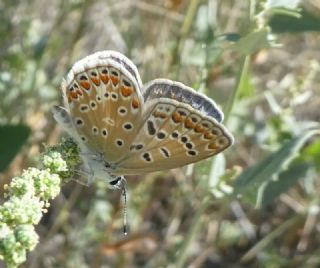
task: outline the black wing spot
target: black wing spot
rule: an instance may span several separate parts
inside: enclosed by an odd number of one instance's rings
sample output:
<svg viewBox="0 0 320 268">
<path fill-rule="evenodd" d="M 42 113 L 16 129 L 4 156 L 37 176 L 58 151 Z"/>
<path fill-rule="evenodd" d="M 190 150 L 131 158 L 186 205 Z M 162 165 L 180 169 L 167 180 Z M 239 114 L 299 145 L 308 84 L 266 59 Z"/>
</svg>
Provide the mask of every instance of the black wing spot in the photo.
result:
<svg viewBox="0 0 320 268">
<path fill-rule="evenodd" d="M 136 144 L 136 149 L 139 150 L 141 150 L 144 146 L 142 144 L 138 144 L 137 146 Z"/>
<path fill-rule="evenodd" d="M 162 147 L 161 150 L 166 158 L 168 158 L 170 156 L 169 152 L 166 148 Z"/>
<path fill-rule="evenodd" d="M 185 143 L 189 140 L 188 139 L 186 136 L 182 136 L 181 139 L 182 142 Z"/>
<path fill-rule="evenodd" d="M 158 132 L 157 134 L 157 138 L 159 139 L 163 139 L 167 136 L 166 135 L 164 132 Z"/>
<path fill-rule="evenodd" d="M 89 109 L 88 105 L 81 105 L 80 108 L 81 111 L 85 111 Z"/>
<path fill-rule="evenodd" d="M 177 131 L 175 131 L 170 135 L 174 138 L 178 138 L 179 134 Z"/>
<path fill-rule="evenodd" d="M 189 150 L 188 153 L 188 155 L 192 156 L 196 156 L 197 154 L 197 152 L 193 150 Z"/>
<path fill-rule="evenodd" d="M 150 162 L 152 161 L 150 153 L 146 152 L 147 153 L 143 153 L 142 157 L 143 157 L 145 161 Z"/>
<path fill-rule="evenodd" d="M 116 140 L 117 147 L 118 146 L 120 147 L 124 145 L 124 141 L 120 139 Z"/>
<path fill-rule="evenodd" d="M 148 120 L 147 123 L 147 127 L 149 135 L 155 135 L 156 131 L 154 124 L 152 121 Z"/>
<path fill-rule="evenodd" d="M 187 149 L 192 149 L 193 148 L 193 144 L 189 142 L 188 141 L 185 145 Z"/>
<path fill-rule="evenodd" d="M 80 126 L 84 124 L 83 120 L 81 119 L 77 119 L 76 122 L 77 125 Z"/>
<path fill-rule="evenodd" d="M 80 81 L 81 80 L 85 81 L 89 79 L 84 75 L 81 75 L 80 77 Z"/>
<path fill-rule="evenodd" d="M 127 110 L 125 107 L 121 107 L 120 109 L 119 107 L 119 113 L 122 114 L 126 114 Z"/>
<path fill-rule="evenodd" d="M 130 87 L 131 87 L 131 83 L 129 82 L 125 79 L 123 79 L 123 82 L 125 86 Z"/>
<path fill-rule="evenodd" d="M 118 97 L 116 93 L 112 93 L 111 96 L 113 100 L 117 100 Z"/>
<path fill-rule="evenodd" d="M 97 106 L 96 102 L 95 101 L 91 101 L 90 104 L 91 107 L 94 108 Z"/>
<path fill-rule="evenodd" d="M 111 74 L 115 76 L 119 76 L 119 74 L 115 71 L 111 71 Z"/>
<path fill-rule="evenodd" d="M 177 112 L 182 116 L 187 116 L 187 113 L 184 111 L 181 110 Z"/>
<path fill-rule="evenodd" d="M 191 117 L 191 119 L 193 123 L 197 123 L 198 121 L 199 120 L 195 117 Z"/>
<path fill-rule="evenodd" d="M 130 151 L 137 150 L 137 151 L 142 149 L 144 146 L 141 144 L 138 144 L 130 146 Z"/>
<path fill-rule="evenodd" d="M 124 129 L 128 130 L 132 130 L 133 128 L 133 124 L 131 123 L 126 123 L 123 125 Z"/>
</svg>

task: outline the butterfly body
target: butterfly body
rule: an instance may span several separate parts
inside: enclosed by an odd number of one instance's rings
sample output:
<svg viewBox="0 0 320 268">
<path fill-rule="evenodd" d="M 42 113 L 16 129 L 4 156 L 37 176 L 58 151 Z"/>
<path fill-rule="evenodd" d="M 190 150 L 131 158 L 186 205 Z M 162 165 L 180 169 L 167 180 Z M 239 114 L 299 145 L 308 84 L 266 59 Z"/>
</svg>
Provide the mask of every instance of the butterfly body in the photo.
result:
<svg viewBox="0 0 320 268">
<path fill-rule="evenodd" d="M 137 69 L 131 61 L 120 53 L 112 51 L 102 51 L 91 55 L 81 60 L 74 65 L 62 85 L 64 100 L 66 109 L 56 106 L 53 110 L 54 116 L 63 128 L 79 143 L 84 161 L 90 167 L 95 177 L 108 178 L 111 187 L 121 182 L 121 175 L 138 174 L 173 168 L 196 162 L 221 152 L 233 143 L 233 137 L 222 124 L 223 114 L 212 100 L 181 83 L 163 79 L 156 79 L 143 86 Z"/>
</svg>

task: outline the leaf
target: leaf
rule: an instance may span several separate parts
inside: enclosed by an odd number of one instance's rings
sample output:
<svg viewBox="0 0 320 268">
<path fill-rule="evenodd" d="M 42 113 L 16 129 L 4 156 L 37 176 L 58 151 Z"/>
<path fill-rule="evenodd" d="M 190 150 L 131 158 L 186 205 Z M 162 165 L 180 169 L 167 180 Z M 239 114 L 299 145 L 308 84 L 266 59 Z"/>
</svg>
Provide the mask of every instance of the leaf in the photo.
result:
<svg viewBox="0 0 320 268">
<path fill-rule="evenodd" d="M 297 8 L 301 1 L 302 0 L 268 0 L 266 3 L 266 8 L 270 8 L 281 7 L 289 9 L 293 9 Z"/>
<path fill-rule="evenodd" d="M 250 33 L 242 38 L 237 42 L 233 45 L 233 49 L 244 55 L 249 55 L 254 53 L 262 49 L 271 47 L 271 45 L 268 39 L 269 32 L 268 29 L 263 29 L 258 31 Z"/>
<path fill-rule="evenodd" d="M 307 147 L 303 152 L 303 157 L 306 161 L 311 162 L 311 163 L 318 172 L 320 172 L 320 140 L 317 140 Z"/>
<path fill-rule="evenodd" d="M 24 143 L 25 143 L 31 131 L 30 128 L 24 125 L 0 125 L 0 172 L 4 171 L 19 151 Z"/>
<path fill-rule="evenodd" d="M 257 205 L 259 207 L 264 207 L 271 202 L 282 193 L 287 191 L 292 185 L 296 183 L 299 179 L 304 177 L 311 165 L 304 163 L 296 163 L 291 165 L 286 171 L 280 173 L 277 180 L 267 182 L 265 186 L 260 188 L 259 195 L 257 199 L 259 201 Z"/>
<path fill-rule="evenodd" d="M 219 35 L 216 36 L 216 38 L 220 41 L 224 41 L 235 42 L 239 40 L 240 40 L 241 36 L 237 33 L 230 32 L 232 33 L 227 33 Z"/>
<path fill-rule="evenodd" d="M 320 129 L 310 129 L 303 131 L 303 133 L 284 144 L 281 148 L 264 159 L 255 165 L 245 170 L 237 179 L 235 185 L 235 192 L 239 194 L 239 193 L 243 193 L 250 188 L 255 187 L 260 187 L 264 183 L 274 180 L 277 180 L 280 173 L 286 169 L 287 169 L 292 160 L 296 157 L 303 146 L 308 139 L 315 135 L 320 135 Z"/>
<path fill-rule="evenodd" d="M 281 14 L 276 14 L 270 17 L 269 23 L 268 23 L 274 33 L 293 32 L 317 31 L 320 31 L 320 18 L 306 11 L 301 11 L 300 18 L 295 17 Z"/>
<path fill-rule="evenodd" d="M 239 93 L 239 98 L 245 98 L 252 97 L 255 93 L 255 89 L 252 84 L 251 80 L 250 69 L 250 60 L 248 57 L 243 68 L 243 70 L 239 84 L 239 88 L 238 95 Z"/>
</svg>

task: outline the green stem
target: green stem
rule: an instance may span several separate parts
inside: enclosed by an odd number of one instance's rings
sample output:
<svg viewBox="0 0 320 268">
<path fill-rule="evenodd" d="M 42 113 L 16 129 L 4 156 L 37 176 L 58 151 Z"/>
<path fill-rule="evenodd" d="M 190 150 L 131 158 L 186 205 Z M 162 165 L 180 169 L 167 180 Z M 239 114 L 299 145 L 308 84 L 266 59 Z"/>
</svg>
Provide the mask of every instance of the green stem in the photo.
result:
<svg viewBox="0 0 320 268">
<path fill-rule="evenodd" d="M 179 76 L 179 72 L 180 70 L 179 66 L 180 60 L 180 48 L 183 46 L 185 39 L 190 31 L 195 16 L 199 6 L 200 0 L 191 0 L 183 23 L 180 30 L 179 36 L 175 45 L 173 49 L 171 63 L 176 66 L 176 72 L 175 79 L 177 80 Z"/>
<path fill-rule="evenodd" d="M 296 217 L 292 218 L 291 218 L 285 222 L 260 241 L 252 248 L 241 258 L 241 262 L 247 262 L 249 261 L 257 255 L 261 250 L 267 246 L 275 239 L 287 230 L 296 224 L 303 218 L 304 218 L 304 215 L 297 215 Z"/>
<path fill-rule="evenodd" d="M 248 73 L 250 61 L 250 56 L 245 56 L 241 59 L 241 63 L 240 65 L 241 67 L 238 73 L 236 83 L 237 86 L 236 87 L 233 91 L 231 96 L 228 101 L 224 109 L 225 119 L 225 123 L 226 125 L 228 121 L 234 105 L 236 102 L 236 101 L 238 98 L 241 87 L 242 88 L 247 71 Z"/>
<path fill-rule="evenodd" d="M 192 226 L 178 254 L 174 267 L 179 268 L 186 267 L 185 264 L 186 260 L 188 256 L 188 250 L 192 242 L 195 238 L 198 233 L 199 233 L 199 229 L 201 226 L 201 222 L 203 213 L 205 212 L 208 207 L 210 203 L 210 198 L 205 198 L 196 212 L 193 223 L 190 225 Z"/>
</svg>

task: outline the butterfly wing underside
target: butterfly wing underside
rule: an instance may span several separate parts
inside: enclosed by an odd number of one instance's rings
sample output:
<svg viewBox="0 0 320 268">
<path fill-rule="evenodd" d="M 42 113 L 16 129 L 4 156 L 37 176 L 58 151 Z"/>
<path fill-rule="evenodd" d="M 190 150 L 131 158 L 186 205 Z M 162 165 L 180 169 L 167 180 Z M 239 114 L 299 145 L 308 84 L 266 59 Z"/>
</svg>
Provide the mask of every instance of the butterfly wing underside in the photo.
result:
<svg viewBox="0 0 320 268">
<path fill-rule="evenodd" d="M 142 114 L 143 98 L 140 91 L 141 85 L 141 80 L 134 64 L 120 53 L 108 51 L 104 51 L 96 53 L 81 60 L 74 65 L 62 87 L 64 94 L 65 104 L 68 109 L 72 119 L 73 127 L 77 134 L 77 138 L 89 153 L 101 153 L 104 157 L 106 162 L 114 162 L 120 159 L 128 152 L 132 142 L 138 131 L 138 127 Z"/>
<path fill-rule="evenodd" d="M 146 86 L 143 92 L 145 108 L 142 117 L 139 129 L 129 149 L 129 152 L 118 162 L 116 174 L 138 174 L 174 168 L 190 164 L 217 154 L 230 146 L 233 142 L 233 137 L 221 123 L 223 119 L 223 114 L 212 100 L 202 95 L 197 93 L 192 89 L 180 83 L 164 79 L 158 79 L 153 81 Z"/>
</svg>

